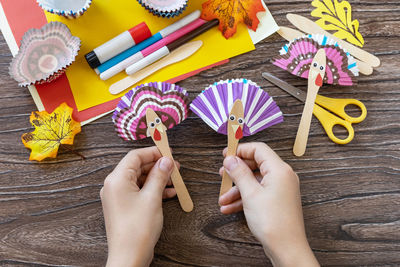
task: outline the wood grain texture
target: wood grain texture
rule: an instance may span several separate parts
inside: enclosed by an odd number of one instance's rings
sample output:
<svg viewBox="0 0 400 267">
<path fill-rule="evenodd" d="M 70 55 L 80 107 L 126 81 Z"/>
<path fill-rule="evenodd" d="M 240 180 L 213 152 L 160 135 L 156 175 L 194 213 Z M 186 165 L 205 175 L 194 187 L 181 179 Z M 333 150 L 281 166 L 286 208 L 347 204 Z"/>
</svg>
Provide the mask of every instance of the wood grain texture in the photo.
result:
<svg viewBox="0 0 400 267">
<path fill-rule="evenodd" d="M 284 43 L 278 33 L 257 45 L 257 50 L 232 59 L 230 63 L 207 71 L 179 83 L 188 89 L 192 98 L 209 84 L 222 79 L 243 77 L 253 80 L 272 95 L 285 115 L 285 122 L 272 127 L 253 136 L 244 138 L 242 142 L 259 141 L 266 142 L 299 173 L 306 228 L 310 243 L 322 266 L 400 266 L 400 70 L 400 9 L 397 1 L 363 0 L 352 0 L 353 16 L 360 21 L 360 31 L 365 38 L 365 49 L 380 57 L 382 64 L 371 76 L 361 76 L 358 85 L 353 87 L 324 86 L 319 92 L 327 97 L 356 98 L 363 102 L 368 110 L 368 117 L 363 123 L 355 125 L 356 137 L 350 144 L 342 146 L 331 143 L 317 120 L 313 117 L 306 156 L 299 158 L 293 156 L 292 149 L 303 106 L 300 102 L 261 78 L 261 71 L 267 71 L 288 82 L 305 90 L 308 82 L 271 65 L 270 61 Z M 106 176 L 130 149 L 152 145 L 151 139 L 127 144 L 115 134 L 110 115 L 83 127 L 83 132 L 77 135 L 75 148 L 87 157 L 85 161 L 61 149 L 58 159 L 46 161 L 40 164 L 28 161 L 29 153 L 19 139 L 22 134 L 31 130 L 28 117 L 35 107 L 27 89 L 19 87 L 7 74 L 11 56 L 4 39 L 0 38 L 0 266 L 100 266 L 105 263 L 107 250 L 99 191 Z M 169 132 L 169 140 L 176 160 L 181 162 L 181 172 L 195 205 L 194 211 L 189 214 L 182 212 L 176 199 L 164 202 L 165 223 L 152 266 L 271 266 L 260 245 L 251 235 L 246 225 L 243 214 L 226 216 L 219 214 L 217 201 L 221 178 L 217 174 L 222 162 L 221 150 L 226 146 L 226 137 L 216 133 L 194 115 Z M 284 16 L 290 12 L 309 17 L 312 8 L 309 1 L 285 1 L 271 0 L 266 3 L 280 26 L 290 26 Z"/>
</svg>

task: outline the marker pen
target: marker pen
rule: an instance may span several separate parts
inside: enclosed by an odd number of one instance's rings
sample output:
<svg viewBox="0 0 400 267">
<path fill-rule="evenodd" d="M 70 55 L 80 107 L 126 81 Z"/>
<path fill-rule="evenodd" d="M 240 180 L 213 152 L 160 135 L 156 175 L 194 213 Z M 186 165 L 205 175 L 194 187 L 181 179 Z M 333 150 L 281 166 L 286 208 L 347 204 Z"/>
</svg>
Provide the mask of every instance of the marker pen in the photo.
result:
<svg viewBox="0 0 400 267">
<path fill-rule="evenodd" d="M 126 70 L 127 75 L 131 75 L 158 60 L 167 55 L 172 51 L 185 43 L 189 41 L 208 30 L 213 27 L 219 24 L 219 21 L 216 19 L 205 23 L 199 27 L 190 32 L 171 43 L 164 46 L 130 66 Z"/>
<path fill-rule="evenodd" d="M 86 54 L 85 57 L 90 67 L 95 68 L 99 66 L 103 63 L 131 47 L 147 39 L 151 36 L 151 32 L 145 22 L 143 22 L 122 33 Z"/>
<path fill-rule="evenodd" d="M 195 11 L 162 30 L 141 43 L 128 49 L 120 54 L 114 57 L 97 67 L 99 73 L 103 74 L 102 80 L 106 80 L 117 74 L 122 71 L 129 66 L 141 59 L 137 53 L 151 45 L 159 41 L 191 23 L 200 17 L 200 10 Z"/>
</svg>

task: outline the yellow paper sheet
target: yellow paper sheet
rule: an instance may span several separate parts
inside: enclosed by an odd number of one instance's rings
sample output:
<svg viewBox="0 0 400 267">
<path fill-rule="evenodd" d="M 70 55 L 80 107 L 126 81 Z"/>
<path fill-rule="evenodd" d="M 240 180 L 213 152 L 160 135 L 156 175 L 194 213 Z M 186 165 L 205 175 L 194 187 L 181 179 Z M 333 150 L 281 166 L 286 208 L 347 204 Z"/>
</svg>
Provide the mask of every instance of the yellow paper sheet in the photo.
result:
<svg viewBox="0 0 400 267">
<path fill-rule="evenodd" d="M 67 25 L 73 34 L 81 39 L 82 45 L 76 60 L 67 70 L 67 76 L 79 111 L 95 106 L 114 99 L 124 94 L 116 95 L 111 95 L 108 90 L 110 85 L 127 76 L 123 72 L 106 81 L 102 81 L 96 73 L 90 68 L 83 56 L 98 46 L 126 30 L 140 23 L 145 21 L 153 34 L 194 11 L 201 8 L 202 1 L 189 1 L 189 6 L 182 15 L 175 19 L 160 18 L 151 14 L 134 0 L 95 0 L 83 16 L 72 20 L 48 13 L 46 15 L 48 21 L 59 21 Z M 203 45 L 198 52 L 187 59 L 157 72 L 139 83 L 167 80 L 232 57 L 245 53 L 254 49 L 254 45 L 246 28 L 241 24 L 235 35 L 227 41 L 215 27 L 193 40 L 203 40 Z"/>
</svg>

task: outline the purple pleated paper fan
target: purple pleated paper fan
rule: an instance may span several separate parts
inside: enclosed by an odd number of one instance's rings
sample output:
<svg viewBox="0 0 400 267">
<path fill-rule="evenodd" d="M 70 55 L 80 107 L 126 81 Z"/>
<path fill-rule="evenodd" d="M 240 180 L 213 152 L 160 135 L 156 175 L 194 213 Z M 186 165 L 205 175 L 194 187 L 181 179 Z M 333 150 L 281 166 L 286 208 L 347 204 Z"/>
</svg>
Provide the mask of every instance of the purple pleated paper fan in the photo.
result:
<svg viewBox="0 0 400 267">
<path fill-rule="evenodd" d="M 146 110 L 149 108 L 153 109 L 161 119 L 163 124 L 169 129 L 178 124 L 188 117 L 189 109 L 188 105 L 190 101 L 186 90 L 174 84 L 163 82 L 152 82 L 154 83 L 143 84 L 131 90 L 122 97 L 113 114 L 112 120 L 113 120 L 115 128 L 119 136 L 126 140 L 136 140 L 148 137 L 146 118 Z"/>
<path fill-rule="evenodd" d="M 230 111 L 233 104 L 237 99 L 241 100 L 244 106 L 244 120 L 243 135 L 248 136 L 252 135 L 269 127 L 279 123 L 283 122 L 283 115 L 273 98 L 271 97 L 255 83 L 249 80 L 243 79 L 237 79 L 233 80 L 228 80 L 215 83 L 207 88 L 191 102 L 190 109 L 201 118 L 213 129 L 219 133 L 227 135 L 227 122 Z"/>
</svg>

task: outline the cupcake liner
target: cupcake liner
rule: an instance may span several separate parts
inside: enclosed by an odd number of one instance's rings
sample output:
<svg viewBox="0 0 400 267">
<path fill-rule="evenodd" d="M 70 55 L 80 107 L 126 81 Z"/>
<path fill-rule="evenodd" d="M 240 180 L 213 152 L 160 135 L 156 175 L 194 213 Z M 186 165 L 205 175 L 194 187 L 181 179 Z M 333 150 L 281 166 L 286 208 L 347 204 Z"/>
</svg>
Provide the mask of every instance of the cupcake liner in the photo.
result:
<svg viewBox="0 0 400 267">
<path fill-rule="evenodd" d="M 147 137 L 146 109 L 150 108 L 153 109 L 161 119 L 163 124 L 169 129 L 186 119 L 189 113 L 189 105 L 190 101 L 186 90 L 174 84 L 163 82 L 152 82 L 154 83 L 143 84 L 131 90 L 122 97 L 114 112 L 112 119 L 114 123 L 115 129 L 120 137 L 128 141 L 142 139 Z"/>
<path fill-rule="evenodd" d="M 359 76 L 359 70 L 354 58 L 348 53 L 334 40 L 324 35 L 318 34 L 313 34 L 298 38 L 287 44 L 279 51 L 281 55 L 273 59 L 273 64 L 283 69 L 288 71 L 294 75 L 307 79 L 309 74 L 310 65 L 315 55 L 319 49 L 324 49 L 326 54 L 327 63 L 326 68 L 326 72 L 324 78 L 324 83 L 336 85 L 351 86 L 357 83 L 357 76 Z"/>
<path fill-rule="evenodd" d="M 249 136 L 279 123 L 283 122 L 283 114 L 272 97 L 255 83 L 246 79 L 236 79 L 232 80 L 226 80 L 217 82 L 209 86 L 198 96 L 191 102 L 190 109 L 202 119 L 207 124 L 213 129 L 219 133 L 228 135 L 228 118 L 235 101 L 240 99 L 243 105 L 244 117 L 242 118 L 243 132 L 243 136 Z M 234 118 L 238 121 L 240 118 Z"/>
<path fill-rule="evenodd" d="M 84 14 L 89 7 L 90 7 L 92 0 L 36 0 L 40 7 L 46 11 L 57 15 L 63 16 L 67 18 L 72 19 L 77 18 Z"/>
<path fill-rule="evenodd" d="M 20 86 L 26 86 L 37 83 L 39 84 L 52 81 L 64 73 L 67 67 L 72 64 L 80 49 L 81 42 L 79 38 L 71 35 L 71 33 L 67 26 L 60 22 L 51 22 L 39 29 L 31 29 L 26 32 L 22 38 L 20 48 L 17 55 L 13 59 L 9 68 L 10 75 L 18 82 Z"/>
<path fill-rule="evenodd" d="M 186 9 L 188 0 L 137 0 L 143 7 L 154 15 L 161 17 L 170 18 L 177 16 L 178 16 Z"/>
</svg>

